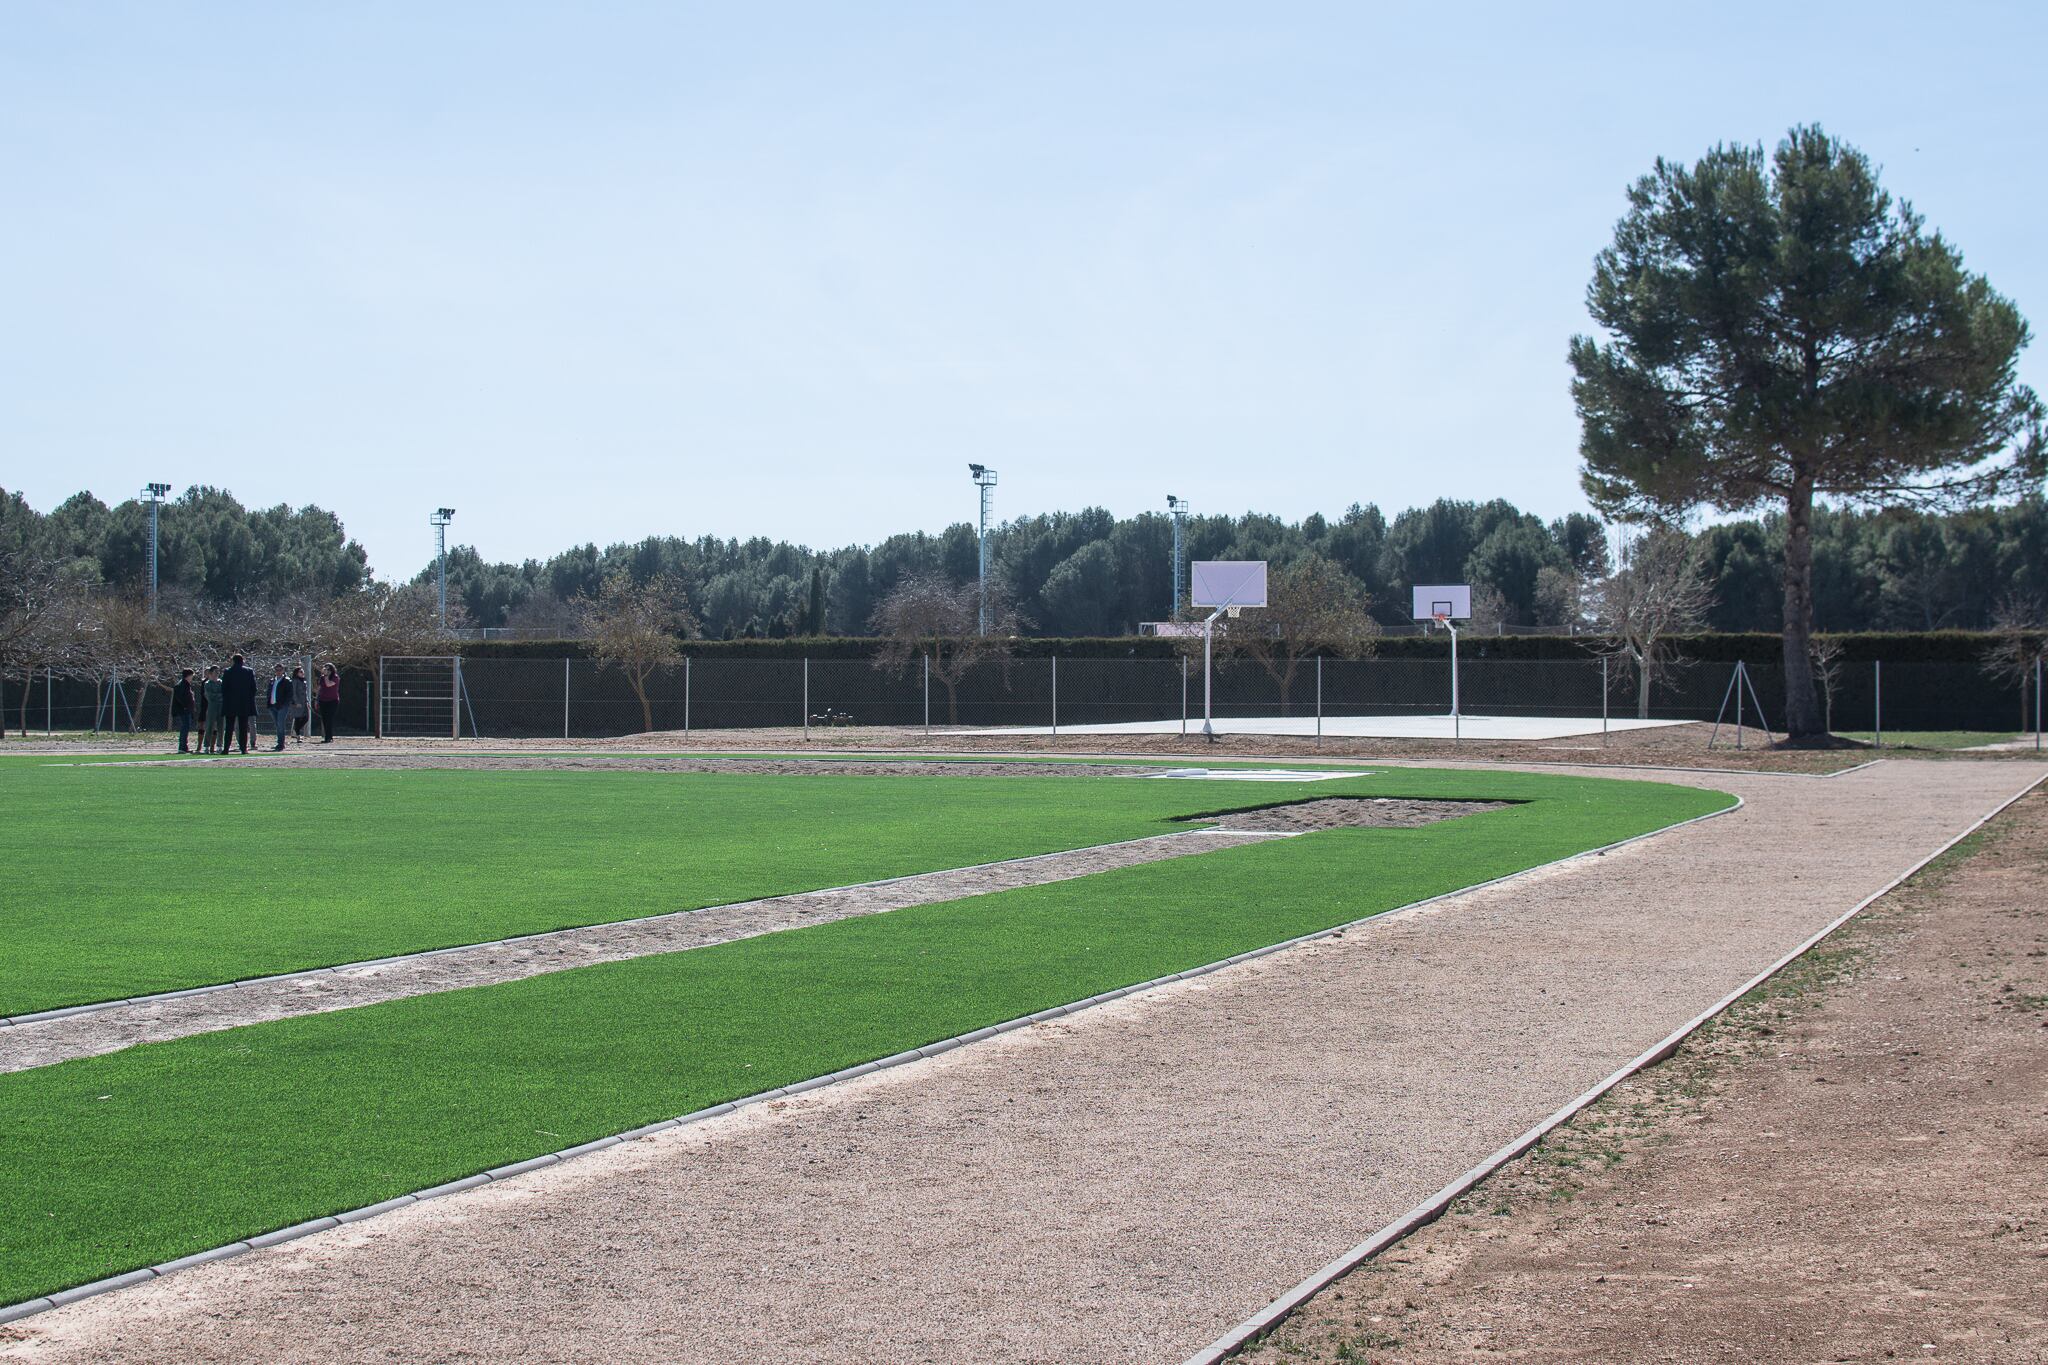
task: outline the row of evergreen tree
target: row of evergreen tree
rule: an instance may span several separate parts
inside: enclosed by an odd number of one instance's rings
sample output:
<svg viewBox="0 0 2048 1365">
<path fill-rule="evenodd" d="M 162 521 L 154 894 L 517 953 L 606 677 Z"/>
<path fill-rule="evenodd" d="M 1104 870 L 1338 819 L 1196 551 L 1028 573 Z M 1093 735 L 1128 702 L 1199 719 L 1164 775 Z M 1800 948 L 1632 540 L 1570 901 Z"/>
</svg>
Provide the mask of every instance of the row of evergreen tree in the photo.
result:
<svg viewBox="0 0 2048 1365">
<path fill-rule="evenodd" d="M 666 572 L 683 585 L 705 635 L 713 638 L 868 633 L 875 608 L 903 577 L 926 572 L 971 581 L 978 563 L 974 529 L 963 522 L 936 534 L 911 531 L 868 545 L 818 551 L 779 540 L 657 537 L 605 548 L 585 543 L 544 560 L 492 564 L 467 545 L 450 549 L 449 596 L 470 625 L 547 629 L 573 620 L 576 602 L 622 571 L 640 582 Z M 1359 580 L 1388 625 L 1405 620 L 1410 584 L 1470 581 L 1509 627 L 1569 625 L 1579 582 L 1608 572 L 1608 528 L 1584 513 L 1546 522 L 1500 499 L 1481 503 L 1446 499 L 1387 518 L 1374 504 L 1355 505 L 1335 520 L 1316 514 L 1294 523 L 1261 514 L 1190 517 L 1185 529 L 1187 558 L 1262 558 L 1281 565 L 1311 554 L 1326 557 Z M 1822 509 L 1815 526 L 1816 622 L 1824 630 L 1985 628 L 2005 600 L 2048 602 L 2048 506 L 2038 494 L 2008 506 L 1947 515 Z M 1123 518 L 1092 508 L 1006 522 L 991 538 L 994 571 L 1032 633 L 1057 636 L 1116 636 L 1169 615 L 1172 522 L 1161 512 Z M 159 582 L 221 602 L 334 596 L 369 582 L 368 557 L 333 514 L 313 506 L 248 509 L 224 490 L 198 486 L 164 505 L 159 516 Z M 79 576 L 119 589 L 139 585 L 147 573 L 148 509 L 134 500 L 110 506 L 83 492 L 42 515 L 17 494 L 0 495 L 0 539 L 66 561 Z M 1782 522 L 1768 516 L 1713 524 L 1696 533 L 1696 548 L 1716 601 L 1709 620 L 1716 629 L 1776 631 L 1780 625 Z"/>
</svg>

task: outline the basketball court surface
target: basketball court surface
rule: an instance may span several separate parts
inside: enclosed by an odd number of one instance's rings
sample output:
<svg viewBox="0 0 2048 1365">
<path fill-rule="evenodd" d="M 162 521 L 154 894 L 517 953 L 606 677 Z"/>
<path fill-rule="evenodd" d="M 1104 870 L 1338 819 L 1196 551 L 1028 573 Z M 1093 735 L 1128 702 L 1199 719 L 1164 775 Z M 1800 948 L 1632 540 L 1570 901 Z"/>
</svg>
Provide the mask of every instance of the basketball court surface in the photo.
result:
<svg viewBox="0 0 2048 1365">
<path fill-rule="evenodd" d="M 1211 724 L 1217 734 L 1435 740 L 1550 740 L 1691 723 L 1680 720 L 1607 719 L 1592 717 L 1555 717 L 1463 715 L 1317 717 L 1312 716 L 1218 717 Z M 1056 733 L 1084 735 L 1199 734 L 1203 725 L 1200 716 L 1155 721 L 959 730 L 948 734 L 1036 736 Z"/>
</svg>

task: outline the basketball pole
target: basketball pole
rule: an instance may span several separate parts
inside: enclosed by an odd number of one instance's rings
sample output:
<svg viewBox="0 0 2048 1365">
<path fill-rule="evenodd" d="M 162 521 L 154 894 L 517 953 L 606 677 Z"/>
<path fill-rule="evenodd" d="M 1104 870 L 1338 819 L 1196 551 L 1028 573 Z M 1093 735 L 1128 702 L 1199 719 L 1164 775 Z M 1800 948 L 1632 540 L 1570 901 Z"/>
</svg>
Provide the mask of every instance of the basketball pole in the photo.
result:
<svg viewBox="0 0 2048 1365">
<path fill-rule="evenodd" d="M 1450 717 L 1453 721 L 1454 733 L 1454 743 L 1461 739 L 1461 721 L 1457 649 L 1458 643 L 1457 629 L 1448 615 L 1438 615 L 1435 622 L 1450 634 L 1450 667 L 1451 689 Z"/>
<path fill-rule="evenodd" d="M 1217 619 L 1233 609 L 1229 600 L 1219 606 L 1204 620 L 1204 720 L 1202 732 L 1213 744 L 1215 737 L 1212 721 L 1212 682 L 1213 626 Z M 1230 596 L 1235 598 L 1235 589 Z"/>
<path fill-rule="evenodd" d="M 1202 734 L 1214 743 L 1214 733 L 1212 721 L 1212 678 L 1213 624 L 1228 608 L 1219 607 L 1204 620 L 1204 720 L 1202 728 Z"/>
</svg>

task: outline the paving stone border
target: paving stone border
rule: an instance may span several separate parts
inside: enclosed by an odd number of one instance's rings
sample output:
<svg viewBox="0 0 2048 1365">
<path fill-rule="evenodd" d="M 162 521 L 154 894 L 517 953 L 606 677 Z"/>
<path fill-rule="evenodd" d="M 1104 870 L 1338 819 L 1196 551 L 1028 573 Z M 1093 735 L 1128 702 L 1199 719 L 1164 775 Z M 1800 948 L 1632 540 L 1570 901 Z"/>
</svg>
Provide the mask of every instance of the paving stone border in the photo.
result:
<svg viewBox="0 0 2048 1365">
<path fill-rule="evenodd" d="M 2036 779 L 1899 876 L 1833 920 L 1758 973 L 1630 1061 L 1510 1141 L 1399 1218 L 1327 1264 L 1187 1360 L 1183 1365 L 1219 1365 L 1260 1340 L 1317 1294 L 1418 1229 L 1438 1219 L 1460 1197 L 1504 1165 L 1526 1153 L 1548 1135 L 1629 1077 L 1670 1057 L 1688 1037 L 1813 949 L 1865 910 L 1892 892 L 2048 781 L 2048 776 Z"/>
<path fill-rule="evenodd" d="M 334 1215 L 320 1217 L 159 1264 L 97 1280 L 0 1309 L 0 1325 L 184 1270 L 290 1241 L 415 1204 L 536 1171 L 636 1139 L 723 1116 L 763 1102 L 795 1096 L 887 1069 L 903 1066 L 1040 1023 L 1070 1015 L 1174 983 L 1189 980 L 1373 924 L 1406 917 L 1438 903 L 1541 871 L 1592 857 L 1736 811 L 1745 804 L 1738 795 L 1729 806 L 1624 839 L 1358 919 L 1254 949 L 1176 973 L 1125 986 L 816 1077 L 576 1145 Z M 1300 1286 L 1287 1297 L 1253 1320 L 1264 1324 L 1220 1354 L 1195 1357 L 1204 1365 L 1222 1359 L 1267 1330 L 1307 1297 Z M 1626 1071 L 1616 1075 L 1541 1126 L 1544 1132 L 1622 1078 Z M 1483 1170 L 1488 1171 L 1508 1157 L 1497 1154 Z M 1707 1016 L 1686 1027 L 1688 1033 Z M 1331 1280 L 1344 1272 L 1334 1269 Z M 1280 1302 L 1288 1306 L 1274 1313 Z"/>
</svg>

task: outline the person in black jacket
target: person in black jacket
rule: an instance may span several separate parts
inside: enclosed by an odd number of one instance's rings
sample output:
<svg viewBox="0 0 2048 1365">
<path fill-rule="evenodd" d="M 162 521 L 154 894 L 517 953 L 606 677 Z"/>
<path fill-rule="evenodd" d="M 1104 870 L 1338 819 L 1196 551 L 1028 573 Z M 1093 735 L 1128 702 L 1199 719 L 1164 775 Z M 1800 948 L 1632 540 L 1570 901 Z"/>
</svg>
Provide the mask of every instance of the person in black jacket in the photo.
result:
<svg viewBox="0 0 2048 1365">
<path fill-rule="evenodd" d="M 227 723 L 227 734 L 223 735 L 222 750 L 224 754 L 229 737 L 238 740 L 240 753 L 245 754 L 249 752 L 259 687 L 254 672 L 246 666 L 243 655 L 236 654 L 222 679 L 224 715 Z"/>
<path fill-rule="evenodd" d="M 180 679 L 172 690 L 171 712 L 178 731 L 178 753 L 190 753 L 189 738 L 193 724 L 195 701 L 193 683 L 193 669 L 181 669 Z"/>
<path fill-rule="evenodd" d="M 286 746 L 286 739 L 290 730 L 294 696 L 294 686 L 283 665 L 275 666 L 266 690 L 266 705 L 270 712 L 274 725 L 276 741 L 273 750 L 282 751 Z"/>
</svg>

